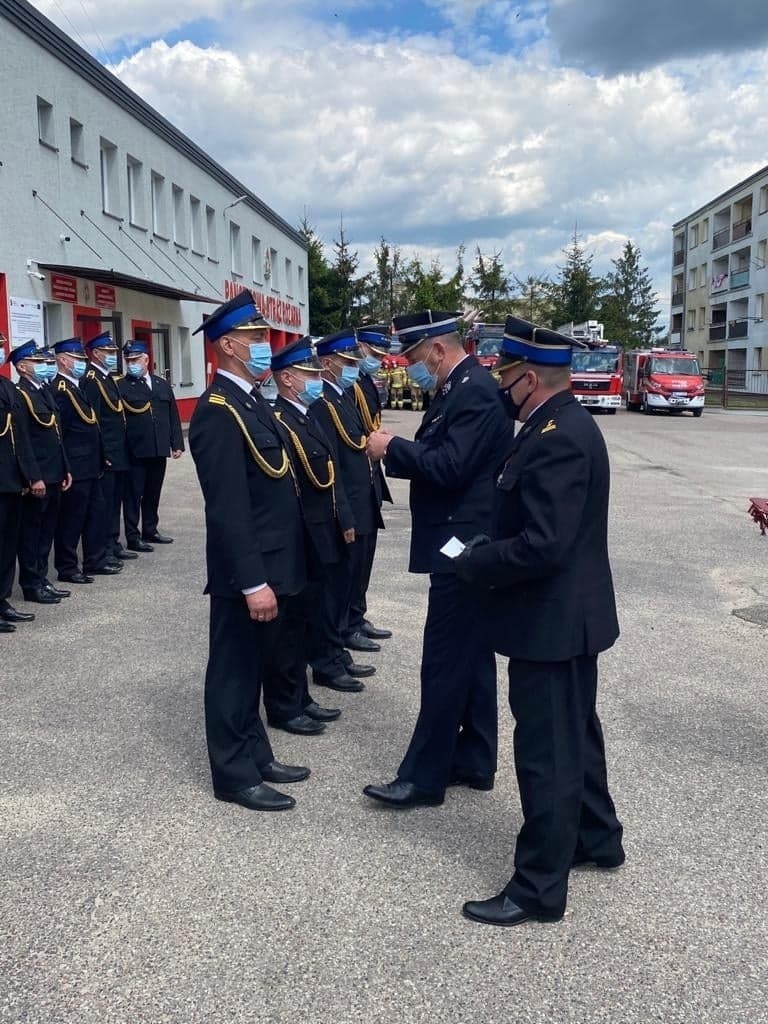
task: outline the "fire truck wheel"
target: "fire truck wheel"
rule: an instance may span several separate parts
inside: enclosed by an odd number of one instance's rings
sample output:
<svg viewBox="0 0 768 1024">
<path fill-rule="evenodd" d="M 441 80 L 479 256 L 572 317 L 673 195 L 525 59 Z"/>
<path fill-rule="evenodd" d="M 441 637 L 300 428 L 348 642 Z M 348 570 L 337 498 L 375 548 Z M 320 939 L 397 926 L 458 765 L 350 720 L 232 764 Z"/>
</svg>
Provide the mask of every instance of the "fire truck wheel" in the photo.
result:
<svg viewBox="0 0 768 1024">
<path fill-rule="evenodd" d="M 693 417 L 697 418 L 701 417 L 703 413 L 703 408 L 692 409 Z"/>
<path fill-rule="evenodd" d="M 616 408 L 610 408 L 606 410 L 609 415 L 615 415 L 617 411 Z"/>
<path fill-rule="evenodd" d="M 649 415 L 653 412 L 648 403 L 647 394 L 644 394 L 642 400 L 642 412 L 647 415 Z"/>
<path fill-rule="evenodd" d="M 625 397 L 626 407 L 627 411 L 638 411 L 638 404 L 630 400 L 630 393 L 628 390 Z"/>
</svg>

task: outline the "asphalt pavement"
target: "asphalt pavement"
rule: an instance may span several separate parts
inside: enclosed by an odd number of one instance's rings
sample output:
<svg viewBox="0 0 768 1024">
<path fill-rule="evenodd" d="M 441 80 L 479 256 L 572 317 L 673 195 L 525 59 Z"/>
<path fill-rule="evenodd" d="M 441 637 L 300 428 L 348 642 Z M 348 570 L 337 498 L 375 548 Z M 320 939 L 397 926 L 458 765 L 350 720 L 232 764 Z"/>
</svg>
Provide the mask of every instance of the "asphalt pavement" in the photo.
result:
<svg viewBox="0 0 768 1024">
<path fill-rule="evenodd" d="M 511 727 L 500 660 L 501 763 L 495 791 L 450 790 L 443 807 L 396 812 L 374 805 L 360 794 L 365 783 L 392 779 L 415 722 L 426 579 L 406 573 L 409 521 L 406 484 L 395 480 L 370 592 L 371 618 L 396 633 L 371 660 L 379 670 L 358 696 L 315 691 L 319 701 L 344 708 L 342 718 L 318 738 L 271 734 L 279 759 L 312 767 L 311 779 L 290 789 L 299 802 L 291 814 L 253 814 L 211 796 L 202 720 L 202 682 L 207 650 L 202 507 L 191 457 L 169 465 L 159 527 L 176 541 L 128 564 L 120 577 L 99 579 L 56 607 L 16 606 L 37 611 L 37 621 L 0 638 L 0 1021 L 40 1024 L 363 1024 L 679 1024 L 757 1024 L 768 1021 L 766 858 L 768 794 L 768 632 L 731 613 L 768 603 L 768 541 L 746 515 L 748 496 L 768 496 L 767 419 L 751 414 L 653 417 L 622 412 L 600 418 L 614 466 L 610 540 L 623 636 L 601 660 L 600 702 L 613 795 L 625 827 L 627 864 L 617 872 L 573 871 L 567 915 L 561 922 L 494 930 L 461 918 L 462 901 L 496 894 L 508 879 L 520 811 L 512 766 Z M 420 416 L 407 411 L 386 414 L 385 425 L 409 436 Z"/>
</svg>

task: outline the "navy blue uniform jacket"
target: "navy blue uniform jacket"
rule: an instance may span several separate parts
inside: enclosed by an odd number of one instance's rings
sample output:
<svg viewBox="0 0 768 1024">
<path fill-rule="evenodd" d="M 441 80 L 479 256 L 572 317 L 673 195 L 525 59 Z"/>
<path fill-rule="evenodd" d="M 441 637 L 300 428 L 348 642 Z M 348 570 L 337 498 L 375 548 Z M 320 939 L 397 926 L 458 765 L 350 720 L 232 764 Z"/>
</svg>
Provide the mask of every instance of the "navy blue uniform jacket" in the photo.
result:
<svg viewBox="0 0 768 1024">
<path fill-rule="evenodd" d="M 439 550 L 453 534 L 465 541 L 477 534 L 490 532 L 496 469 L 513 442 L 513 425 L 504 412 L 497 396 L 497 383 L 487 370 L 470 355 L 456 366 L 437 393 L 425 414 L 413 442 L 395 437 L 389 444 L 385 461 L 388 476 L 409 479 L 412 523 L 409 571 L 417 573 L 453 572 L 452 561 Z"/>
<path fill-rule="evenodd" d="M 87 395 L 91 405 L 96 412 L 102 432 L 102 441 L 106 460 L 113 471 L 127 471 L 130 467 L 128 453 L 126 419 L 122 401 L 115 378 L 93 367 L 87 372 L 81 388 Z"/>
<path fill-rule="evenodd" d="M 98 478 L 103 472 L 104 460 L 100 429 L 95 412 L 82 388 L 58 373 L 51 383 L 52 392 L 59 409 L 61 426 L 61 436 L 74 482 Z"/>
<path fill-rule="evenodd" d="M 38 387 L 22 376 L 17 384 L 20 415 L 25 418 L 32 449 L 38 468 L 38 475 L 33 479 L 41 479 L 47 484 L 62 483 L 70 469 L 61 438 L 61 419 L 58 405 L 51 389 L 46 385 Z"/>
<path fill-rule="evenodd" d="M 513 451 L 498 473 L 491 543 L 476 547 L 461 559 L 460 576 L 483 590 L 487 623 L 496 651 L 517 659 L 536 661 L 563 661 L 577 656 L 594 655 L 610 647 L 620 635 L 607 544 L 610 471 L 605 441 L 591 415 L 579 405 L 569 390 L 558 393 L 541 406 L 526 422 L 516 438 Z"/>
<path fill-rule="evenodd" d="M 304 529 L 296 486 L 292 471 L 273 479 L 259 464 L 253 448 L 274 469 L 279 469 L 287 456 L 280 428 L 268 404 L 261 397 L 250 395 L 229 379 L 217 373 L 211 386 L 199 399 L 190 424 L 189 441 L 205 503 L 207 576 L 206 593 L 221 597 L 238 597 L 244 589 L 268 583 L 278 596 L 298 593 L 306 584 Z"/>
<path fill-rule="evenodd" d="M 348 439 L 357 445 L 365 441 L 366 433 L 358 410 L 352 397 L 346 392 L 340 395 L 329 383 L 324 382 L 323 397 L 312 404 L 309 409 L 309 419 L 319 424 L 332 445 L 334 456 L 354 519 L 354 526 L 357 534 L 366 535 L 383 526 L 380 510 L 380 504 L 375 489 L 372 465 L 366 453 L 364 442 L 362 448 L 351 448 L 338 431 L 329 408 L 333 408 Z"/>
<path fill-rule="evenodd" d="M 381 422 L 381 414 L 382 410 L 380 394 L 373 379 L 369 374 L 361 372 L 358 383 L 354 390 L 355 402 L 360 412 L 367 432 L 369 422 L 373 429 L 379 429 Z M 391 504 L 393 500 L 386 481 L 380 461 L 373 466 L 373 480 L 379 506 L 385 501 Z"/>
<path fill-rule="evenodd" d="M 173 391 L 165 379 L 153 374 L 151 390 L 142 379 L 129 376 L 116 378 L 119 391 L 125 405 L 128 446 L 131 457 L 135 459 L 170 457 L 172 450 L 184 451 L 184 443 L 180 419 Z"/>
<path fill-rule="evenodd" d="M 22 400 L 13 384 L 6 377 L 0 377 L 0 493 L 18 494 L 32 482 L 41 479 L 40 472 L 31 447 L 26 420 L 21 407 Z"/>
</svg>

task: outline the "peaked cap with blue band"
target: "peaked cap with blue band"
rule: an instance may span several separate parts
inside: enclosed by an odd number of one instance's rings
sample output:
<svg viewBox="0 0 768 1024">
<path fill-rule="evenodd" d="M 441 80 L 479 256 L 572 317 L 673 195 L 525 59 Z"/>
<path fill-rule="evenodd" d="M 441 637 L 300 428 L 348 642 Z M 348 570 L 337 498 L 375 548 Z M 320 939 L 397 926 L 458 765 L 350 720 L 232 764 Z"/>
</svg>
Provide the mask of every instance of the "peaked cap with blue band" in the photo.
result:
<svg viewBox="0 0 768 1024">
<path fill-rule="evenodd" d="M 573 348 L 584 349 L 589 347 L 579 341 L 566 336 L 548 328 L 538 327 L 531 323 L 515 316 L 508 316 L 506 320 L 504 334 L 500 347 L 499 355 L 494 370 L 502 370 L 521 362 L 527 362 L 535 365 L 552 366 L 567 366 L 571 364 Z"/>
<path fill-rule="evenodd" d="M 107 331 L 87 341 L 85 345 L 86 349 L 91 350 L 97 348 L 112 348 L 117 349 L 118 346 L 112 338 L 109 332 Z"/>
<path fill-rule="evenodd" d="M 317 355 L 323 357 L 335 354 L 356 361 L 363 357 L 357 345 L 357 336 L 354 328 L 349 327 L 325 336 L 318 341 L 316 345 Z"/>
<path fill-rule="evenodd" d="M 271 368 L 273 372 L 279 371 L 292 367 L 314 372 L 322 370 L 322 365 L 313 352 L 311 338 L 306 336 L 288 344 L 273 354 L 271 362 Z"/>
<path fill-rule="evenodd" d="M 86 355 L 81 338 L 77 337 L 73 337 L 59 341 L 53 345 L 54 352 L 58 355 L 67 354 L 78 355 L 83 357 Z"/>
<path fill-rule="evenodd" d="M 135 339 L 130 339 L 123 347 L 123 354 L 127 357 L 132 357 L 142 355 L 149 355 L 149 347 L 147 343 L 143 341 Z"/>
<path fill-rule="evenodd" d="M 359 341 L 364 343 L 377 352 L 384 355 L 388 354 L 391 348 L 391 339 L 389 335 L 389 328 L 385 325 L 367 325 L 357 329 L 357 337 Z"/>
<path fill-rule="evenodd" d="M 38 360 L 43 358 L 43 350 L 38 348 L 34 340 L 30 340 L 23 343 L 10 351 L 8 358 L 15 365 L 19 362 L 26 359 L 34 359 Z"/>
<path fill-rule="evenodd" d="M 248 290 L 244 290 L 232 299 L 216 308 L 192 334 L 202 331 L 206 340 L 213 342 L 235 330 L 253 330 L 266 329 L 268 324 L 258 309 L 252 295 Z"/>
<path fill-rule="evenodd" d="M 393 317 L 393 325 L 400 341 L 400 351 L 404 353 L 424 340 L 455 332 L 460 314 L 455 312 L 424 310 L 414 313 L 397 315 Z"/>
</svg>

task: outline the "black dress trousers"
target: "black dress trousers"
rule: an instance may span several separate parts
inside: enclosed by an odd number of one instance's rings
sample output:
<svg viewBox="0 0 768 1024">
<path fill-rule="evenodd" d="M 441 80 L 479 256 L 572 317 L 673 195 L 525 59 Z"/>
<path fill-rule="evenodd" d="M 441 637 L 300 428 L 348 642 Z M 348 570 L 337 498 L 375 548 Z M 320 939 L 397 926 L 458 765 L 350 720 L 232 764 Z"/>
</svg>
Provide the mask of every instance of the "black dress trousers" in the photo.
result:
<svg viewBox="0 0 768 1024">
<path fill-rule="evenodd" d="M 277 636 L 264 665 L 263 676 L 263 697 L 267 721 L 271 724 L 281 724 L 300 715 L 309 702 L 307 682 L 307 625 L 311 610 L 306 589 L 299 594 L 280 599 L 278 603 Z"/>
<path fill-rule="evenodd" d="M 338 562 L 322 566 L 322 579 L 311 582 L 306 591 L 308 660 L 314 670 L 325 677 L 334 678 L 346 672 L 346 665 L 342 627 L 346 623 L 347 605 L 350 586 L 350 560 L 346 556 Z"/>
<path fill-rule="evenodd" d="M 558 917 L 564 912 L 567 898 L 568 876 L 574 857 L 617 859 L 622 853 L 622 831 L 608 787 L 603 734 L 596 710 L 597 656 L 582 656 L 560 662 L 509 661 L 509 704 L 515 720 L 514 747 L 515 764 L 524 821 L 516 842 L 514 875 L 504 891 L 521 907 L 536 915 Z"/>
<path fill-rule="evenodd" d="M 26 494 L 22 500 L 21 526 L 18 546 L 19 584 L 23 591 L 39 589 L 47 579 L 49 558 L 60 510 L 61 496 L 61 485 L 48 483 L 46 487 L 46 495 L 42 500 Z"/>
<path fill-rule="evenodd" d="M 129 484 L 123 501 L 126 537 L 128 541 L 135 541 L 143 537 L 149 539 L 158 530 L 159 516 L 158 512 L 161 493 L 167 466 L 167 459 L 163 457 L 133 458 L 129 474 Z"/>
<path fill-rule="evenodd" d="M 120 537 L 121 531 L 121 515 L 126 488 L 129 475 L 128 471 L 106 469 L 101 481 L 107 525 L 106 547 L 108 556 L 115 556 L 122 546 Z"/>
<path fill-rule="evenodd" d="M 108 523 L 107 504 L 104 498 L 103 476 L 94 480 L 84 522 L 82 540 L 83 564 L 86 573 L 103 567 L 108 555 Z"/>
<path fill-rule="evenodd" d="M 242 596 L 232 598 L 210 595 L 210 646 L 204 697 L 207 743 L 214 790 L 232 793 L 259 784 L 262 780 L 259 770 L 275 758 L 259 712 L 264 667 L 271 657 L 278 635 L 282 599 L 278 600 L 279 618 L 268 623 L 254 621 L 250 618 L 245 600 Z"/>
<path fill-rule="evenodd" d="M 361 631 L 367 614 L 367 592 L 369 587 L 375 555 L 378 535 L 378 529 L 359 537 L 360 548 L 357 557 L 354 584 L 351 591 L 347 628 L 347 636 Z"/>
<path fill-rule="evenodd" d="M 71 487 L 61 495 L 61 505 L 54 538 L 54 562 L 59 575 L 70 575 L 79 571 L 78 546 L 83 535 L 97 479 L 73 480 Z"/>
<path fill-rule="evenodd" d="M 6 493 L 0 493 L 0 601 L 5 601 L 10 597 L 13 587 L 18 539 L 21 518 L 22 500 L 20 494 Z"/>
<path fill-rule="evenodd" d="M 497 695 L 495 655 L 488 645 L 473 592 L 454 575 L 441 573 L 431 575 L 421 663 L 421 708 L 409 747 L 398 771 L 398 777 L 430 793 L 442 793 L 453 772 L 471 775 L 494 776 L 497 764 Z"/>
</svg>

